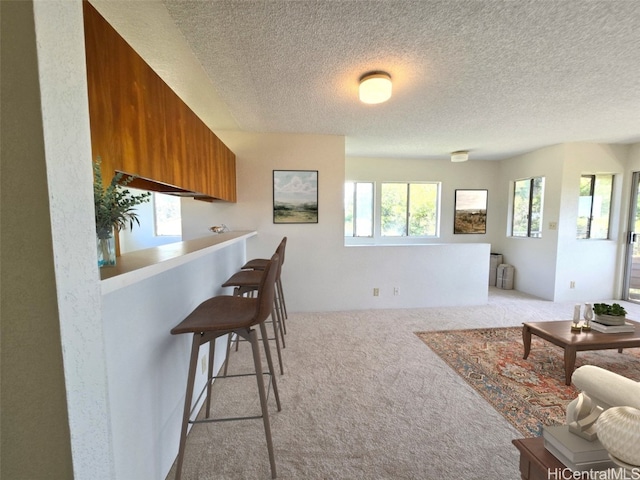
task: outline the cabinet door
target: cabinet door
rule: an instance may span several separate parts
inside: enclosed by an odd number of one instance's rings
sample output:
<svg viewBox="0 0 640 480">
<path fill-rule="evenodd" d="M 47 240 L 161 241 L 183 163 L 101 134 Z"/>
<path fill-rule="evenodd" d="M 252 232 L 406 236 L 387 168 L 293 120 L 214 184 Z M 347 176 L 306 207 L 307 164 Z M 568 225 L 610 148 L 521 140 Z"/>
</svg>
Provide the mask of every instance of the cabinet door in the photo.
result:
<svg viewBox="0 0 640 480">
<path fill-rule="evenodd" d="M 185 103 L 180 100 L 173 92 L 165 95 L 165 111 L 166 119 L 165 128 L 167 136 L 167 162 L 171 167 L 175 185 L 188 190 L 191 183 L 188 177 L 188 172 L 185 165 L 185 161 L 189 158 L 189 152 L 195 145 L 196 139 L 188 134 L 191 123 L 191 118 L 192 113 Z"/>
<path fill-rule="evenodd" d="M 182 100 L 171 92 L 166 95 L 165 111 L 166 115 L 167 148 L 168 158 L 174 166 L 174 173 L 176 184 L 183 188 L 212 198 L 235 202 L 236 189 L 235 180 L 235 156 L 206 125 L 198 116 L 194 114 Z"/>
<path fill-rule="evenodd" d="M 215 182 L 214 187 L 218 194 L 218 198 L 232 202 L 236 202 L 236 169 L 235 154 L 221 141 L 216 137 L 216 160 L 214 164 L 214 172 L 213 177 Z"/>
<path fill-rule="evenodd" d="M 93 156 L 102 158 L 105 176 L 115 170 L 171 184 L 171 169 L 166 166 L 166 138 L 164 112 L 164 97 L 166 85 L 88 2 L 83 2 L 84 13 L 88 90 L 91 133 Z"/>
</svg>

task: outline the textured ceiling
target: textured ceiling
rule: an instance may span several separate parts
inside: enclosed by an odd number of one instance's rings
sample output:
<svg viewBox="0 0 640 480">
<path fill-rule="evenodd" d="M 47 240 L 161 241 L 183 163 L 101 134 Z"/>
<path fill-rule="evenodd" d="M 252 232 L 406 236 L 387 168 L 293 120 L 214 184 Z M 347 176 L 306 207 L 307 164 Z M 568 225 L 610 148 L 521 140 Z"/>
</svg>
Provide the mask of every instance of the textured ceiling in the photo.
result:
<svg viewBox="0 0 640 480">
<path fill-rule="evenodd" d="M 168 0 L 162 1 L 239 127 L 246 131 L 335 134 L 346 136 L 347 156 L 446 158 L 451 150 L 470 149 L 470 159 L 501 159 L 548 145 L 577 141 L 623 143 L 640 142 L 640 2 L 636 0 L 523 0 L 513 1 L 477 0 L 315 0 L 301 1 L 201 0 L 194 1 Z M 371 70 L 385 70 L 392 76 L 394 93 L 389 103 L 365 106 L 357 100 L 358 77 Z"/>
</svg>

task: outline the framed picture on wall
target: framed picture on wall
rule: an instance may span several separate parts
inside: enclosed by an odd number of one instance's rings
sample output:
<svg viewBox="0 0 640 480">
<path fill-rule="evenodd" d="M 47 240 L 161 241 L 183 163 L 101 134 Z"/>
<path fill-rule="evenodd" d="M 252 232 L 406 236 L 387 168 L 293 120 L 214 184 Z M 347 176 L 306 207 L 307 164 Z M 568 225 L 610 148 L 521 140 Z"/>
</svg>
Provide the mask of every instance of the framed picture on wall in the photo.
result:
<svg viewBox="0 0 640 480">
<path fill-rule="evenodd" d="M 318 170 L 273 170 L 273 223 L 277 224 L 310 223 L 318 223 Z"/>
<path fill-rule="evenodd" d="M 480 189 L 470 190 L 456 189 L 455 194 L 454 233 L 455 234 L 486 234 L 486 220 L 488 191 Z"/>
</svg>

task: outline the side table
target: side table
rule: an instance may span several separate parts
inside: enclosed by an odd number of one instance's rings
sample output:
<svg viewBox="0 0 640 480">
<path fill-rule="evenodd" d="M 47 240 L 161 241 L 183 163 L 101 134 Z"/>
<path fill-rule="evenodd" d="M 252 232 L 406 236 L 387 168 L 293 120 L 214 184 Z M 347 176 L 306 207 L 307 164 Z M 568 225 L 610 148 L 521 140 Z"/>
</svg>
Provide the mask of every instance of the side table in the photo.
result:
<svg viewBox="0 0 640 480">
<path fill-rule="evenodd" d="M 542 437 L 536 437 L 532 438 L 516 439 L 511 441 L 520 452 L 520 469 L 522 480 L 547 480 L 550 478 L 562 478 L 561 471 L 568 468 L 544 447 L 544 441 Z M 549 472 L 556 472 L 556 474 L 550 476 Z"/>
</svg>

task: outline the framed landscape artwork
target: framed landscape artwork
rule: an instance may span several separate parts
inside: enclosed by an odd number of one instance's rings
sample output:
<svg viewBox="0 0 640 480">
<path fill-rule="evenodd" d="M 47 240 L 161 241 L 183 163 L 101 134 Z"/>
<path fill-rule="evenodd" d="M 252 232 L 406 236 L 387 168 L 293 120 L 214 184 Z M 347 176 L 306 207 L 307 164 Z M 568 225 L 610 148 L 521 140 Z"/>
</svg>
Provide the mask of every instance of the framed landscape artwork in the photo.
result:
<svg viewBox="0 0 640 480">
<path fill-rule="evenodd" d="M 318 170 L 273 170 L 273 223 L 279 224 L 288 223 L 318 223 Z"/>
<path fill-rule="evenodd" d="M 455 190 L 454 234 L 486 234 L 486 221 L 488 190 Z"/>
</svg>

